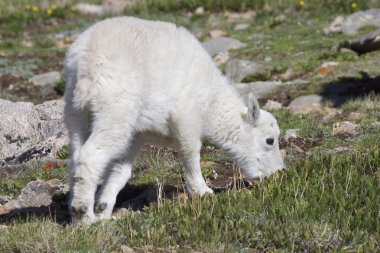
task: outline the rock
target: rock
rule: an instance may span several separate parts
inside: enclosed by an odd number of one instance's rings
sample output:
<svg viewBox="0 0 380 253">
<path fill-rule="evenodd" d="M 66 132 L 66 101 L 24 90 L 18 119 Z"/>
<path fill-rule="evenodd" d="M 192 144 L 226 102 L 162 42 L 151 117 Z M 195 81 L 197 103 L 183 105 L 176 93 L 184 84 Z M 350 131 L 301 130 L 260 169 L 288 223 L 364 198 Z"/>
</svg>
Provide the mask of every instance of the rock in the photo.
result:
<svg viewBox="0 0 380 253">
<path fill-rule="evenodd" d="M 281 14 L 275 18 L 275 20 L 277 23 L 281 23 L 285 22 L 287 18 L 284 14 Z"/>
<path fill-rule="evenodd" d="M 302 114 L 311 112 L 316 111 L 320 111 L 322 106 L 321 105 L 322 100 L 323 98 L 321 96 L 317 95 L 308 95 L 306 96 L 301 96 L 297 98 L 292 101 L 291 102 L 287 108 L 292 112 L 294 113 L 298 113 Z"/>
<path fill-rule="evenodd" d="M 93 16 L 100 16 L 105 15 L 105 12 L 102 5 L 89 4 L 85 3 L 79 3 L 75 6 L 79 13 L 86 15 Z"/>
<path fill-rule="evenodd" d="M 284 138 L 286 141 L 287 143 L 289 139 L 290 138 L 296 138 L 298 137 L 297 133 L 301 130 L 299 129 L 289 129 L 287 130 L 286 131 L 284 137 Z"/>
<path fill-rule="evenodd" d="M 29 79 L 29 82 L 33 83 L 36 86 L 47 86 L 47 85 L 51 86 L 55 86 L 57 81 L 58 81 L 61 79 L 61 75 L 60 73 L 56 71 L 51 71 L 53 72 L 43 73 L 45 74 L 36 75 Z"/>
<path fill-rule="evenodd" d="M 310 83 L 306 80 L 298 79 L 294 79 L 296 80 L 292 80 L 290 81 L 284 82 L 284 85 L 305 85 Z"/>
<path fill-rule="evenodd" d="M 224 52 L 216 54 L 213 58 L 213 60 L 217 66 L 219 66 L 226 63 L 227 61 L 228 63 L 229 58 L 230 58 L 228 53 L 222 53 Z"/>
<path fill-rule="evenodd" d="M 58 179 L 54 179 L 45 182 L 40 180 L 34 181 L 29 182 L 22 190 L 20 195 L 15 200 L 8 202 L 5 206 L 12 209 L 21 208 L 48 206 L 53 202 L 53 197 L 54 193 L 64 187 L 62 182 Z"/>
<path fill-rule="evenodd" d="M 250 26 L 250 24 L 245 23 L 241 23 L 236 25 L 235 24 L 234 30 L 237 31 L 242 31 L 248 29 Z"/>
<path fill-rule="evenodd" d="M 197 7 L 194 13 L 198 15 L 202 15 L 206 12 L 205 11 L 204 7 L 200 6 L 198 7 Z"/>
<path fill-rule="evenodd" d="M 356 39 L 354 39 L 342 42 L 339 46 L 339 48 L 347 48 L 352 50 L 359 54 L 359 55 L 363 54 L 377 50 L 380 50 L 380 29 L 379 29 L 364 35 Z M 380 23 L 380 18 L 379 21 Z"/>
<path fill-rule="evenodd" d="M 347 121 L 342 122 L 334 123 L 332 126 L 332 134 L 333 136 L 340 135 L 345 135 L 356 136 L 359 134 L 358 129 L 358 125 L 352 123 Z"/>
<path fill-rule="evenodd" d="M 370 10 L 356 12 L 347 17 L 338 16 L 330 26 L 323 29 L 324 33 L 328 35 L 332 33 L 341 33 L 351 35 L 356 34 L 359 28 L 366 26 L 371 26 L 380 27 L 380 9 L 368 9 Z"/>
<path fill-rule="evenodd" d="M 336 109 L 337 108 L 324 107 L 323 110 L 324 117 L 322 118 L 321 122 L 326 123 L 330 121 L 336 117 L 337 115 L 342 113 L 342 110 Z"/>
<path fill-rule="evenodd" d="M 124 253 L 135 253 L 135 251 L 131 248 L 125 245 L 122 245 L 121 248 L 121 252 Z"/>
<path fill-rule="evenodd" d="M 338 63 L 336 62 L 325 62 L 320 66 L 319 71 L 319 73 L 322 75 L 324 75 L 333 71 L 338 65 Z"/>
<path fill-rule="evenodd" d="M 362 119 L 366 117 L 367 115 L 368 114 L 357 112 L 350 112 L 347 118 L 350 121 L 357 121 Z"/>
<path fill-rule="evenodd" d="M 250 35 L 246 38 L 249 40 L 256 40 L 269 39 L 273 37 L 271 35 L 261 34 L 254 34 Z"/>
<path fill-rule="evenodd" d="M 124 11 L 126 7 L 132 6 L 136 4 L 138 0 L 102 0 L 102 2 L 103 12 L 106 14 L 120 14 Z"/>
<path fill-rule="evenodd" d="M 278 110 L 282 108 L 282 104 L 279 102 L 272 100 L 268 100 L 264 106 L 263 109 L 268 110 Z"/>
<path fill-rule="evenodd" d="M 31 103 L 19 102 L 16 103 L 0 99 L 0 147 L 0 166 L 11 164 L 22 163 L 36 158 L 45 157 L 54 157 L 56 152 L 66 143 L 67 132 L 62 121 L 64 100 L 57 100 L 49 101 L 39 105 L 35 106 Z"/>
<path fill-rule="evenodd" d="M 267 94 L 275 89 L 281 85 L 281 82 L 271 81 L 262 81 L 262 82 L 242 83 L 234 84 L 234 85 L 240 94 L 244 98 L 246 102 L 247 96 L 250 93 L 252 93 L 257 97 L 255 98 L 259 99 L 263 97 Z"/>
<path fill-rule="evenodd" d="M 224 14 L 224 16 L 230 20 L 242 19 L 249 20 L 254 19 L 256 16 L 256 12 L 253 10 L 249 10 L 245 12 L 234 12 L 226 11 Z"/>
<path fill-rule="evenodd" d="M 3 205 L 10 201 L 12 198 L 10 196 L 4 195 L 0 195 L 0 205 Z"/>
<path fill-rule="evenodd" d="M 371 123 L 369 126 L 370 128 L 375 129 L 380 129 L 380 122 L 373 122 L 375 123 Z"/>
<path fill-rule="evenodd" d="M 221 36 L 226 36 L 227 34 L 225 31 L 221 30 L 213 30 L 209 33 L 211 37 L 211 38 L 215 39 L 216 38 L 223 37 Z"/>
<path fill-rule="evenodd" d="M 241 82 L 244 78 L 250 75 L 255 75 L 262 74 L 265 70 L 261 65 L 257 63 L 252 61 L 236 59 L 231 59 L 233 60 L 228 61 L 225 68 L 226 76 L 231 80 L 236 83 L 237 83 Z"/>
<path fill-rule="evenodd" d="M 236 49 L 243 48 L 247 46 L 246 44 L 239 41 L 238 40 L 226 37 L 218 37 L 220 38 L 212 39 L 203 43 L 203 46 L 208 53 L 212 56 L 213 56 L 218 53 L 228 53 L 228 50 L 232 49 Z"/>
</svg>

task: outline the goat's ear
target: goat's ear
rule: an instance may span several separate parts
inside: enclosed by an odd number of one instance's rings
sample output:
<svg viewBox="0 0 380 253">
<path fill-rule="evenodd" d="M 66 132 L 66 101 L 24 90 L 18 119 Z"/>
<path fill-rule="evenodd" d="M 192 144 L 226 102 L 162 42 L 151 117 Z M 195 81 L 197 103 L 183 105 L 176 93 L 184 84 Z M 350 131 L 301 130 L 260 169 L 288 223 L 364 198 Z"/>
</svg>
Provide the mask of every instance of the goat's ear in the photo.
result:
<svg viewBox="0 0 380 253">
<path fill-rule="evenodd" d="M 246 120 L 255 126 L 256 122 L 260 116 L 260 109 L 259 104 L 255 96 L 251 93 L 249 93 L 248 98 L 248 110 L 246 116 Z"/>
</svg>

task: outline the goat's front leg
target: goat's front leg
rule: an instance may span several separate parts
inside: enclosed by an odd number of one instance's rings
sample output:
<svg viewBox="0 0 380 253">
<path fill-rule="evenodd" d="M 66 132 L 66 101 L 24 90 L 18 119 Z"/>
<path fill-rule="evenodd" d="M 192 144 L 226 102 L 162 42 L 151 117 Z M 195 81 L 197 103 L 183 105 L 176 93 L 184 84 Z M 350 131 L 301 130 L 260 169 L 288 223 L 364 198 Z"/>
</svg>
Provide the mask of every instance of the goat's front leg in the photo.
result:
<svg viewBox="0 0 380 253">
<path fill-rule="evenodd" d="M 202 174 L 200 164 L 200 159 L 201 141 L 198 139 L 194 139 L 192 140 L 188 139 L 181 144 L 181 152 L 183 157 L 184 165 L 184 171 L 186 191 L 191 195 L 198 195 L 202 196 L 207 193 L 213 194 L 213 190 L 207 186 Z"/>
</svg>

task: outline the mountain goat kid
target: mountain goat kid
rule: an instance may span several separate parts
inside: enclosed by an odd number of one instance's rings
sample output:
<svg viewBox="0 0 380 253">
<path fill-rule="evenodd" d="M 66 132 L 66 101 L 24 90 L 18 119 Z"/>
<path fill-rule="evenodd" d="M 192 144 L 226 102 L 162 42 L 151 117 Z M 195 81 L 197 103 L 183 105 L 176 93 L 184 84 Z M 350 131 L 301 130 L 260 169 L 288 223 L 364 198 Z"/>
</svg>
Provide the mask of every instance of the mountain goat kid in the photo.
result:
<svg viewBox="0 0 380 253">
<path fill-rule="evenodd" d="M 72 155 L 70 166 L 70 180 L 71 194 L 70 207 L 74 222 L 90 223 L 98 219 L 110 218 L 118 192 L 124 187 L 131 175 L 133 162 L 139 150 L 145 143 L 170 144 L 177 148 L 183 155 L 185 184 L 188 193 L 202 195 L 213 192 L 206 184 L 200 169 L 200 159 L 201 139 L 205 138 L 224 149 L 237 160 L 243 173 L 249 178 L 263 178 L 285 167 L 279 151 L 278 137 L 280 132 L 275 118 L 269 113 L 260 109 L 255 96 L 248 94 L 248 108 L 242 99 L 218 69 L 200 43 L 185 29 L 169 23 L 143 20 L 129 17 L 118 17 L 104 20 L 87 29 L 73 44 L 67 53 L 65 61 L 65 72 L 67 84 L 65 99 L 65 122 L 68 128 Z M 97 184 L 102 180 L 101 188 L 97 191 Z"/>
</svg>

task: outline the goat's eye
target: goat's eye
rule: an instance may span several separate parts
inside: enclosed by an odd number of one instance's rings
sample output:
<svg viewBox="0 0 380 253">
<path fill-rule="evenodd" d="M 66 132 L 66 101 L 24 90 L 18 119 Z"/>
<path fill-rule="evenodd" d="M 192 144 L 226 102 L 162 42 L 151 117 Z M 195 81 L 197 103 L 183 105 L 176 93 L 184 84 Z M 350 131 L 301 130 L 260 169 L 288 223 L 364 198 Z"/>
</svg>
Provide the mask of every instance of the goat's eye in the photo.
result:
<svg viewBox="0 0 380 253">
<path fill-rule="evenodd" d="M 266 142 L 268 145 L 273 145 L 274 143 L 274 139 L 272 138 L 268 138 L 267 137 Z"/>
</svg>

